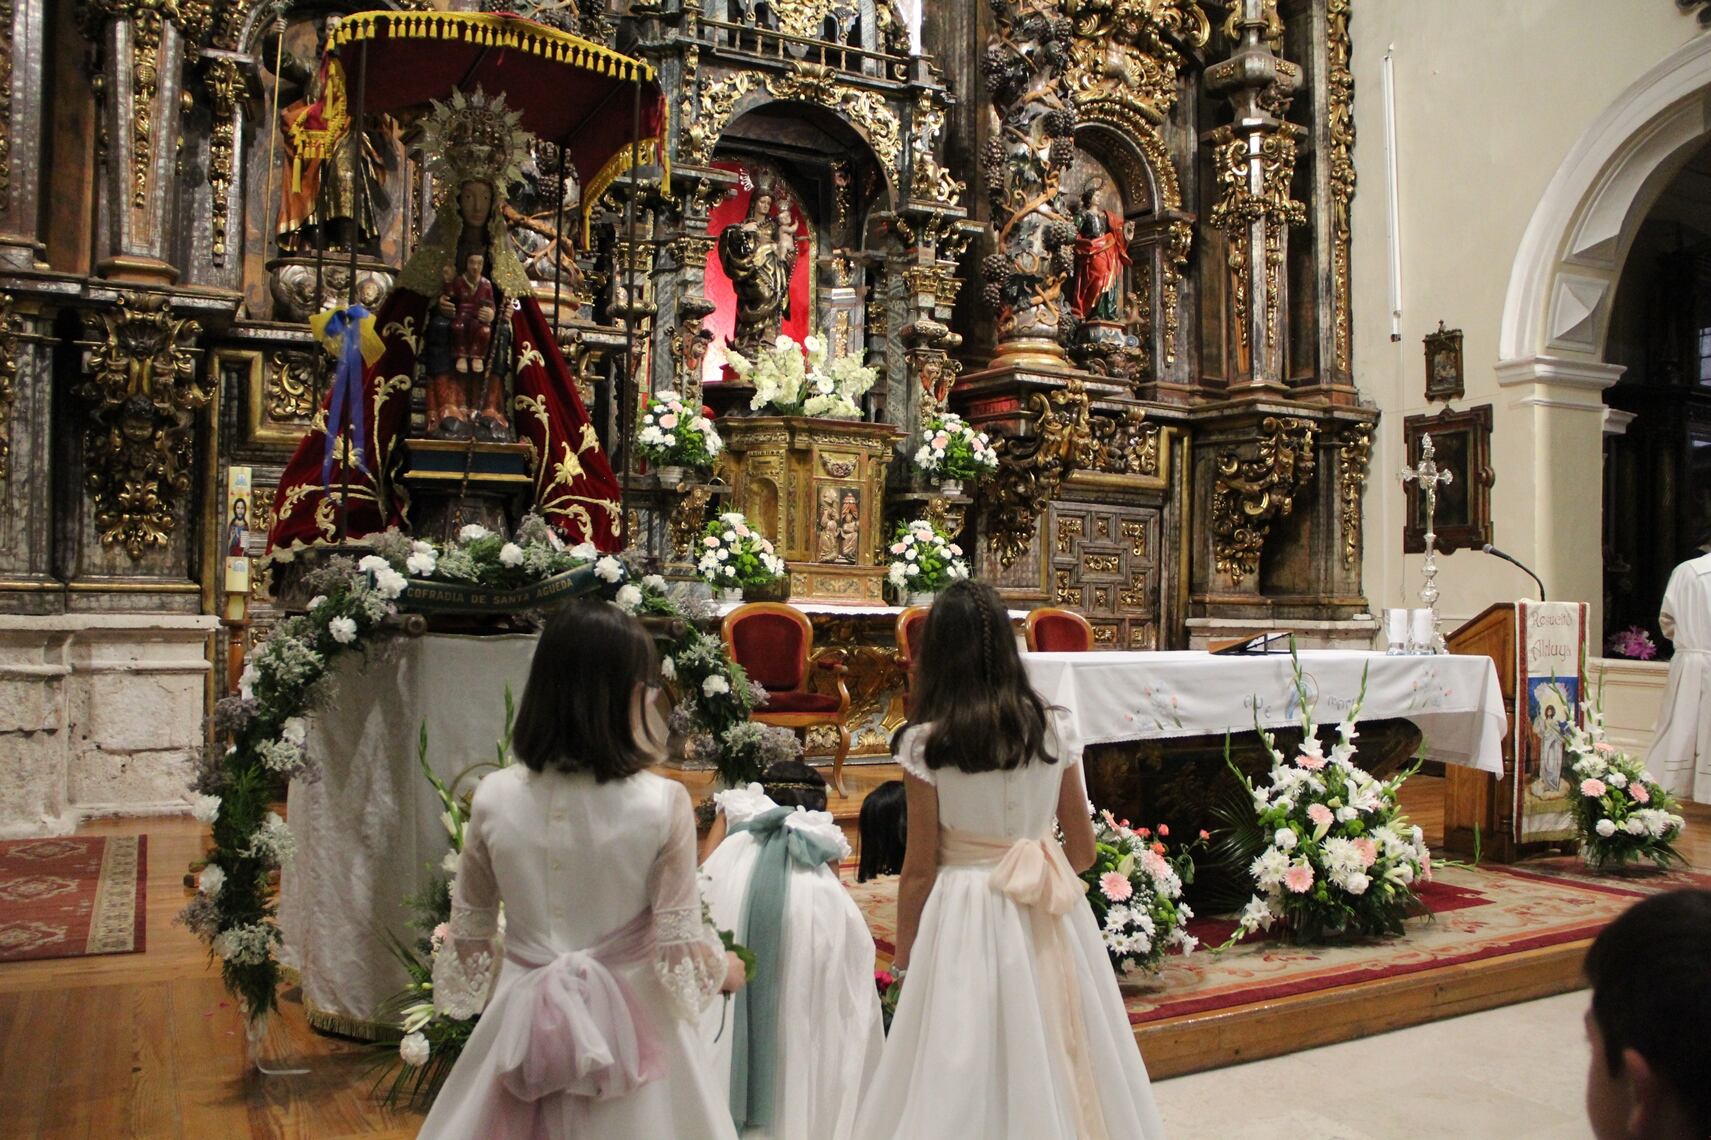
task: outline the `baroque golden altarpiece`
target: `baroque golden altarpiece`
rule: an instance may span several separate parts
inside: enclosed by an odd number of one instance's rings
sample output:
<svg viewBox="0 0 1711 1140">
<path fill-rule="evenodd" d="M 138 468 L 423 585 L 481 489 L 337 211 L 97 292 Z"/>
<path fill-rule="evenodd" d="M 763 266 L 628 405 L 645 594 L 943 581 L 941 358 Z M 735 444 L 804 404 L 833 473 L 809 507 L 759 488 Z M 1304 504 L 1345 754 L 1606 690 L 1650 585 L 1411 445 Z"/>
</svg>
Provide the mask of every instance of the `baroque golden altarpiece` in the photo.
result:
<svg viewBox="0 0 1711 1140">
<path fill-rule="evenodd" d="M 724 349 L 743 334 L 736 307 L 759 303 L 723 270 L 721 234 L 752 221 L 791 252 L 779 326 L 881 366 L 866 418 L 911 433 L 937 408 L 959 412 L 1000 439 L 1001 469 L 968 496 L 942 496 L 920 485 L 897 450 L 875 452 L 861 479 L 888 521 L 928 510 L 960 531 L 977 567 L 1018 605 L 1067 604 L 1089 617 L 1101 646 L 1169 649 L 1244 629 L 1290 626 L 1364 643 L 1361 506 L 1375 418 L 1351 375 L 1350 204 L 1354 190 L 1350 0 L 1018 0 L 928 5 L 919 28 L 888 0 L 488 0 L 449 7 L 514 11 L 651 63 L 669 102 L 668 177 L 579 186 L 544 146 L 504 205 L 510 234 L 609 449 L 635 413 L 615 397 L 631 351 L 643 386 L 718 403 Z M 314 0 L 0 0 L 0 596 L 0 613 L 207 613 L 227 619 L 212 654 L 217 678 L 270 617 L 264 596 L 234 606 L 229 561 L 260 555 L 274 485 L 293 441 L 311 427 L 327 377 L 304 318 L 350 294 L 376 302 L 431 223 L 438 190 L 409 147 L 416 124 L 384 118 L 340 126 L 345 81 L 321 56 L 331 28 L 360 5 Z M 767 505 L 718 485 L 635 498 L 638 529 L 669 549 L 722 501 L 764 515 Z M 870 707 L 895 681 L 884 646 L 845 621 L 825 633 L 850 640 Z M 231 507 L 234 472 L 249 477 L 244 517 Z M 337 131 L 361 131 L 361 148 L 333 145 Z"/>
</svg>

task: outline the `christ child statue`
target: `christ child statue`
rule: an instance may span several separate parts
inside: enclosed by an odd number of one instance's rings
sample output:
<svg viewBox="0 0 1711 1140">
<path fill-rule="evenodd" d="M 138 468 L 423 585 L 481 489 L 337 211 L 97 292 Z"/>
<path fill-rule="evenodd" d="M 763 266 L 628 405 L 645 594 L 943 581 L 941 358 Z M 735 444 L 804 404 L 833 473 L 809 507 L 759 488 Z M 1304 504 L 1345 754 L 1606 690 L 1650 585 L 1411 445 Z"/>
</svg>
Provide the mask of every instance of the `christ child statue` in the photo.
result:
<svg viewBox="0 0 1711 1140">
<path fill-rule="evenodd" d="M 456 309 L 452 329 L 457 372 L 485 372 L 487 352 L 493 336 L 493 321 L 496 311 L 493 284 L 483 276 L 486 260 L 485 252 L 473 251 L 464 258 L 463 272 L 449 286 L 451 300 Z"/>
</svg>

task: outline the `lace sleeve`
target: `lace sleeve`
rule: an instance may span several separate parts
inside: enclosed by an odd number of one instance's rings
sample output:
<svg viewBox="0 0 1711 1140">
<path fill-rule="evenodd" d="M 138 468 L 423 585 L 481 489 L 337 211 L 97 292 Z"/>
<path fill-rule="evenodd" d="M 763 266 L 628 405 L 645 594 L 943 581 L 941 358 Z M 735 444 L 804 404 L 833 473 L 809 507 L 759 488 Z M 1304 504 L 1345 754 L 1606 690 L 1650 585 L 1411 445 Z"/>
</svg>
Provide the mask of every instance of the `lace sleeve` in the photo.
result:
<svg viewBox="0 0 1711 1140">
<path fill-rule="evenodd" d="M 675 783 L 670 785 L 669 831 L 653 865 L 649 883 L 656 945 L 655 970 L 682 1020 L 695 1020 L 719 991 L 725 975 L 725 955 L 720 939 L 704 917 L 695 865 L 696 839 L 693 815 L 686 791 Z"/>
<path fill-rule="evenodd" d="M 899 742 L 895 759 L 906 773 L 929 784 L 936 783 L 925 757 L 925 746 L 931 730 L 931 725 L 912 725 L 905 730 L 902 738 Z"/>
<path fill-rule="evenodd" d="M 447 935 L 433 959 L 434 1004 L 437 1010 L 452 1018 L 465 1019 L 480 1013 L 486 1004 L 501 955 L 498 945 L 499 895 L 483 828 L 484 817 L 478 793 L 465 828 L 465 847 L 460 857 L 452 893 L 452 906 Z"/>
</svg>

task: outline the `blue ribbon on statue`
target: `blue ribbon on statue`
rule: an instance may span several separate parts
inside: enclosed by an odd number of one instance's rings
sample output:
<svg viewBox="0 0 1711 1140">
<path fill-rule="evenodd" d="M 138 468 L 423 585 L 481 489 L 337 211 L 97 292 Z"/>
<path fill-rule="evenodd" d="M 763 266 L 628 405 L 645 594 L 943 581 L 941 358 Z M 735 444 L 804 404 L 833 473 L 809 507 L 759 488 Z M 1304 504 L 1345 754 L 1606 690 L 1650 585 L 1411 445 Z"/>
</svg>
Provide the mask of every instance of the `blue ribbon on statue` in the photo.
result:
<svg viewBox="0 0 1711 1140">
<path fill-rule="evenodd" d="M 777 1058 L 783 924 L 792 864 L 811 869 L 841 855 L 841 849 L 829 838 L 785 826 L 785 820 L 797 809 L 777 806 L 730 828 L 730 833 L 753 832 L 758 846 L 737 941 L 754 953 L 758 964 L 754 980 L 736 994 L 730 1088 L 732 1116 L 738 1129 L 769 1126 L 775 1114 Z"/>
<path fill-rule="evenodd" d="M 337 362 L 327 414 L 322 475 L 323 484 L 330 490 L 338 440 L 348 426 L 351 434 L 351 455 L 356 469 L 369 474 L 364 457 L 365 417 L 364 367 L 377 356 L 367 343 L 373 336 L 374 316 L 361 304 L 324 312 L 311 319 L 311 327 Z"/>
</svg>

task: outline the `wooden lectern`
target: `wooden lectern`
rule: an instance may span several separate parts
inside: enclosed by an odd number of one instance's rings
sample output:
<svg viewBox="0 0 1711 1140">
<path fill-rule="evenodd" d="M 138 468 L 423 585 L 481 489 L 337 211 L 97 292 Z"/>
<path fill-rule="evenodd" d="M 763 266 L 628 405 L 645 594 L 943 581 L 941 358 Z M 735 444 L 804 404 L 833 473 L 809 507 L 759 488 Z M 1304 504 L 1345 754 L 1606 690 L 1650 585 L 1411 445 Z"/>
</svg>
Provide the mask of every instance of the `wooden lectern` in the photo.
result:
<svg viewBox="0 0 1711 1140">
<path fill-rule="evenodd" d="M 1459 855 L 1473 856 L 1477 844 L 1482 859 L 1509 863 L 1518 855 L 1514 815 L 1516 767 L 1514 756 L 1517 652 L 1517 611 L 1514 603 L 1506 602 L 1492 605 L 1447 636 L 1449 653 L 1488 656 L 1494 662 L 1508 718 L 1502 747 L 1504 775 L 1500 780 L 1488 772 L 1458 765 L 1446 765 L 1445 818 L 1445 849 Z"/>
</svg>

